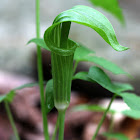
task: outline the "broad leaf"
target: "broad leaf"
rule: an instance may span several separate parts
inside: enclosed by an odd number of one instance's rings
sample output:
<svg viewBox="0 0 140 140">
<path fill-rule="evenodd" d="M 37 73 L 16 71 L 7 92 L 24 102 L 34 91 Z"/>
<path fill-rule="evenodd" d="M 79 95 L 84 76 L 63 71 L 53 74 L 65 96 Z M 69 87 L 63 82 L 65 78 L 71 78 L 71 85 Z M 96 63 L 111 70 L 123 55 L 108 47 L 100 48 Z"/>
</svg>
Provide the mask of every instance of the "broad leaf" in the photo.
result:
<svg viewBox="0 0 140 140">
<path fill-rule="evenodd" d="M 54 107 L 54 101 L 53 88 L 53 80 L 52 79 L 48 81 L 45 89 L 45 97 L 46 101 L 45 99 L 46 109 L 46 113 L 49 113 Z"/>
<path fill-rule="evenodd" d="M 50 51 L 50 50 L 47 46 L 43 39 L 34 38 L 30 40 L 29 40 L 27 44 L 34 43 L 39 46 Z"/>
<path fill-rule="evenodd" d="M 105 59 L 101 57 L 98 57 L 94 55 L 96 53 L 94 52 L 93 51 L 88 49 L 81 45 L 81 46 L 76 49 L 74 56 L 74 60 L 78 62 L 82 61 L 86 61 L 95 63 L 95 64 L 99 65 L 115 74 L 125 74 L 129 75 L 129 74 L 125 72 L 125 71 L 115 64 L 110 61 Z"/>
<path fill-rule="evenodd" d="M 118 83 L 113 83 L 105 72 L 101 69 L 98 67 L 94 66 L 92 67 L 91 67 L 88 74 L 89 78 L 95 81 L 103 87 L 108 90 L 119 95 L 121 95 L 119 94 L 123 91 L 129 90 L 133 90 L 133 87 L 131 85 L 127 84 L 120 83 L 116 84 Z"/>
<path fill-rule="evenodd" d="M 121 46 L 118 42 L 113 28 L 111 24 L 105 16 L 99 12 L 92 8 L 85 6 L 79 5 L 81 6 L 76 6 L 69 10 L 63 12 L 58 15 L 55 19 L 52 26 L 51 26 L 45 31 L 44 38 L 45 42 L 49 48 L 53 51 L 57 53 L 61 53 L 64 52 L 68 54 L 73 53 L 73 49 L 75 49 L 75 47 L 68 50 L 64 50 L 60 48 L 55 47 L 56 45 L 54 42 L 54 35 L 56 30 L 55 30 L 62 22 L 67 24 L 68 21 L 77 23 L 91 28 L 95 30 L 103 39 L 117 51 L 123 51 L 129 49 L 126 47 Z M 68 44 L 70 44 L 73 46 L 74 46 L 74 42 L 73 42 L 69 40 Z"/>
<path fill-rule="evenodd" d="M 125 72 L 125 71 L 115 64 L 110 61 L 105 59 L 101 57 L 94 56 L 90 57 L 92 56 L 86 58 L 88 62 L 92 62 L 103 67 L 104 68 L 110 71 L 115 74 L 125 74 L 129 75 L 129 74 Z"/>
<path fill-rule="evenodd" d="M 119 133 L 103 133 L 103 137 L 104 136 L 108 138 L 113 138 L 119 140 L 129 140 L 129 138 L 123 134 Z"/>
<path fill-rule="evenodd" d="M 140 119 L 140 111 L 136 110 L 127 110 L 120 112 L 124 115 L 134 119 Z"/>
<path fill-rule="evenodd" d="M 130 93 L 123 93 L 119 95 L 123 98 L 123 99 L 126 104 L 133 110 L 137 110 L 140 111 L 140 97 L 134 94 Z"/>
<path fill-rule="evenodd" d="M 106 108 L 104 108 L 98 105 L 92 105 L 85 104 L 81 105 L 78 105 L 72 108 L 72 111 L 88 111 L 101 112 L 105 112 L 106 110 Z M 108 113 L 110 113 L 114 114 L 116 112 L 113 110 L 109 110 Z"/>
<path fill-rule="evenodd" d="M 95 52 L 91 50 L 80 44 L 79 43 L 79 47 L 77 47 L 74 55 L 74 60 L 79 61 L 77 62 L 84 61 L 92 62 L 99 65 L 115 74 L 125 74 L 129 75 L 129 74 L 125 72 L 125 71 L 115 64 L 110 61 L 105 59 L 101 57 L 94 56 Z M 28 44 L 30 43 L 34 43 L 40 46 L 45 49 L 50 50 L 46 45 L 44 40 L 43 39 L 39 39 L 35 38 L 33 39 L 31 39 L 28 43 Z"/>
<path fill-rule="evenodd" d="M 121 92 L 131 90 L 131 91 L 134 90 L 133 86 L 127 83 L 113 82 L 113 86 L 114 84 L 116 88 L 117 87 L 118 92 Z"/>
<path fill-rule="evenodd" d="M 86 58 L 91 56 L 92 55 L 96 54 L 95 53 L 95 52 L 91 50 L 80 44 L 80 46 L 76 48 L 74 55 L 74 60 L 79 61 L 77 62 L 82 61 L 87 61 L 87 59 Z"/>
<path fill-rule="evenodd" d="M 99 65 L 115 74 L 126 74 L 130 75 L 129 74 L 125 72 L 125 71 L 115 64 L 110 61 L 105 59 L 101 57 L 94 56 L 95 52 L 91 50 L 80 44 L 79 43 L 79 47 L 77 47 L 74 55 L 74 60 L 79 61 L 85 61 L 92 62 Z M 39 39 L 35 38 L 31 40 L 27 43 L 29 44 L 30 43 L 34 43 L 40 46 L 45 49 L 50 50 L 46 45 L 44 40 L 43 39 Z"/>
<path fill-rule="evenodd" d="M 133 90 L 134 88 L 133 89 L 132 85 L 126 83 L 112 82 L 105 72 L 101 69 L 97 67 L 91 67 L 89 73 L 85 72 L 80 72 L 76 73 L 73 77 L 73 80 L 78 79 L 91 82 L 95 83 L 96 82 L 105 88 L 114 93 L 120 93 L 124 91 Z"/>
<path fill-rule="evenodd" d="M 118 2 L 118 0 L 89 0 L 92 4 L 98 7 L 100 7 L 107 11 L 113 15 L 122 23 L 124 23 L 124 17 L 122 11 L 122 10 L 119 5 Z"/>
<path fill-rule="evenodd" d="M 82 80 L 92 82 L 94 81 L 92 80 L 88 77 L 88 72 L 79 72 L 77 73 L 73 76 L 73 80 L 79 79 Z"/>
</svg>

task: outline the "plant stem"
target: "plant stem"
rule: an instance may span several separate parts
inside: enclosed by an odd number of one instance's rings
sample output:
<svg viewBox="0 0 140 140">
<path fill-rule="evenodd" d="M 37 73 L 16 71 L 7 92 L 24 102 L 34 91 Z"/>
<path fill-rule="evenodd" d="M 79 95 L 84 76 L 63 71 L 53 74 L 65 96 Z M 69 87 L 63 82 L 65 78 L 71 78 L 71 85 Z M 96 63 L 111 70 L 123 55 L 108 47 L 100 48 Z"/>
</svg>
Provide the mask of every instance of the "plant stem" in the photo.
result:
<svg viewBox="0 0 140 140">
<path fill-rule="evenodd" d="M 114 114 L 111 114 L 111 120 L 109 128 L 109 131 L 107 132 L 112 133 L 114 125 Z M 109 140 L 111 140 L 111 138 L 106 139 Z"/>
<path fill-rule="evenodd" d="M 114 114 L 111 114 L 111 119 L 109 128 L 109 132 L 112 132 L 113 131 L 114 121 Z"/>
<path fill-rule="evenodd" d="M 42 57 L 41 50 L 40 46 L 37 46 L 37 57 L 38 73 L 39 82 L 40 92 L 41 107 L 43 122 L 43 128 L 44 132 L 45 140 L 49 140 L 48 125 L 47 117 L 46 116 L 45 103 L 44 92 L 43 77 L 42 62 Z M 36 0 L 36 34 L 37 38 L 40 38 L 40 0 Z"/>
<path fill-rule="evenodd" d="M 65 110 L 58 110 L 59 120 L 59 140 L 63 140 L 64 138 L 64 129 L 65 115 Z"/>
<path fill-rule="evenodd" d="M 58 114 L 57 120 L 53 134 L 52 139 L 53 140 L 57 139 L 56 138 L 58 128 L 59 124 L 59 116 Z"/>
<path fill-rule="evenodd" d="M 112 103 L 116 97 L 116 94 L 114 94 L 109 104 L 102 117 L 98 125 L 94 135 L 93 134 L 92 140 L 95 140 L 96 137 L 104 121 L 108 111 L 109 111 L 110 108 Z"/>
<path fill-rule="evenodd" d="M 20 138 L 18 134 L 18 133 L 14 120 L 11 112 L 10 109 L 9 105 L 7 101 L 3 102 L 5 103 L 5 106 L 8 117 L 13 130 L 16 138 L 16 140 L 20 140 Z"/>
</svg>

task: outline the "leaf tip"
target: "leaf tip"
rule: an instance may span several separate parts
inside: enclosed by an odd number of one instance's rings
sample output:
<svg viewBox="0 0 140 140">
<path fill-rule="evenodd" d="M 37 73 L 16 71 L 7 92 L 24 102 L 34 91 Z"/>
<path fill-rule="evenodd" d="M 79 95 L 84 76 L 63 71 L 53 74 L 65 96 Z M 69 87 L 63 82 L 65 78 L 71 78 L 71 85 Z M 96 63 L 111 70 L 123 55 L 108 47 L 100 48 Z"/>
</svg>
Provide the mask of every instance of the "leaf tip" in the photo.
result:
<svg viewBox="0 0 140 140">
<path fill-rule="evenodd" d="M 31 43 L 30 39 L 26 44 L 27 45 L 29 45 Z"/>
<path fill-rule="evenodd" d="M 32 39 L 31 39 L 25 44 L 28 45 L 33 42 L 34 38 Z"/>
<path fill-rule="evenodd" d="M 123 51 L 130 49 L 130 48 L 119 45 L 116 47 L 115 46 L 115 50 L 120 52 Z"/>
</svg>

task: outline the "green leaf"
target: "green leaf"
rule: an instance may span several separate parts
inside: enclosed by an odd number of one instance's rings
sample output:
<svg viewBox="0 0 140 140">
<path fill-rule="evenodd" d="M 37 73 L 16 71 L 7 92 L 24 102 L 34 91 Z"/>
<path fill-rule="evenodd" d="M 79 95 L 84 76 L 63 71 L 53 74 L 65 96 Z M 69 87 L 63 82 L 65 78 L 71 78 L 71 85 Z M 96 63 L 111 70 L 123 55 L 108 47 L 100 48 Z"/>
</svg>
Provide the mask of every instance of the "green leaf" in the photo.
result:
<svg viewBox="0 0 140 140">
<path fill-rule="evenodd" d="M 63 51 L 63 55 L 65 51 L 65 55 L 68 54 L 73 53 L 75 47 L 72 48 L 68 50 L 64 50 L 60 48 L 55 47 L 56 45 L 54 41 L 54 36 L 56 27 L 62 23 L 64 22 L 68 22 L 68 21 L 77 23 L 91 28 L 97 32 L 103 39 L 117 51 L 123 51 L 129 49 L 126 47 L 121 46 L 118 42 L 113 28 L 111 24 L 105 16 L 99 12 L 92 8 L 86 6 L 78 5 L 80 6 L 76 6 L 69 10 L 63 12 L 58 15 L 55 19 L 52 26 L 51 26 L 45 31 L 44 38 L 45 42 L 50 49 L 56 53 L 62 54 Z M 70 41 L 72 45 L 73 47 L 75 43 Z"/>
<path fill-rule="evenodd" d="M 101 112 L 105 112 L 106 110 L 107 109 L 98 105 L 92 105 L 86 104 L 82 104 L 80 105 L 75 106 L 70 110 L 75 112 L 80 111 L 86 111 Z M 125 110 L 120 112 L 118 112 L 114 110 L 110 109 L 108 113 L 115 114 L 116 113 L 120 113 L 131 118 L 136 119 L 140 119 L 140 111 L 136 110 L 131 110 L 133 109 L 129 110 Z"/>
<path fill-rule="evenodd" d="M 134 94 L 130 93 L 123 93 L 119 95 L 123 98 L 123 99 L 126 104 L 133 110 L 137 110 L 140 111 L 140 97 Z"/>
<path fill-rule="evenodd" d="M 93 111 L 96 112 L 94 111 L 99 112 L 105 112 L 106 110 L 106 108 L 104 108 L 98 105 L 94 105 L 82 104 L 83 105 L 78 105 L 72 108 L 72 111 Z M 115 114 L 114 113 L 116 112 L 113 110 L 109 110 L 108 114 L 109 113 Z"/>
<path fill-rule="evenodd" d="M 101 57 L 94 56 L 90 57 L 92 56 L 86 58 L 88 62 L 92 62 L 98 65 L 99 65 L 104 68 L 110 71 L 115 74 L 125 74 L 130 75 L 118 66 L 110 61 L 105 59 Z"/>
<path fill-rule="evenodd" d="M 10 91 L 10 92 L 4 95 L 1 95 L 0 98 L 0 103 L 4 101 L 12 102 L 13 99 L 15 95 L 15 91 L 13 90 Z"/>
<path fill-rule="evenodd" d="M 136 110 L 125 110 L 121 112 L 122 114 L 131 118 L 136 119 L 140 119 L 140 111 Z"/>
<path fill-rule="evenodd" d="M 24 88 L 28 88 L 31 87 L 39 85 L 38 84 L 38 82 L 34 83 L 30 83 L 22 85 L 13 89 L 8 93 L 4 95 L 0 96 L 0 104 L 2 101 L 6 101 L 5 100 L 9 102 L 13 102 L 12 101 L 15 95 L 15 91 L 18 90 L 20 90 Z"/>
<path fill-rule="evenodd" d="M 12 90 L 7 94 L 6 93 L 6 97 L 5 100 L 9 102 L 12 102 L 14 98 L 15 94 L 15 92 L 16 91 Z"/>
<path fill-rule="evenodd" d="M 129 138 L 123 134 L 121 133 L 103 133 L 103 137 L 104 136 L 108 138 L 114 138 L 118 140 L 129 140 Z"/>
<path fill-rule="evenodd" d="M 70 110 L 75 112 L 80 111 L 86 111 L 101 112 L 105 112 L 106 110 L 107 109 L 98 105 L 92 105 L 86 104 L 82 104 L 80 105 L 75 106 Z M 120 113 L 131 118 L 136 119 L 140 119 L 140 111 L 136 110 L 131 110 L 133 109 L 129 110 L 125 110 L 120 112 L 118 112 L 114 110 L 110 109 L 108 113 L 115 114 L 116 113 Z"/>
<path fill-rule="evenodd" d="M 20 90 L 24 88 L 28 88 L 36 86 L 38 86 L 40 84 L 37 82 L 33 83 L 30 83 L 24 84 L 20 86 L 13 89 L 14 90 Z"/>
<path fill-rule="evenodd" d="M 89 56 L 95 54 L 95 52 L 91 50 L 80 44 L 79 43 L 80 46 L 76 48 L 74 55 L 74 60 L 79 61 L 77 62 L 82 61 L 87 61 L 87 57 L 91 57 Z"/>
<path fill-rule="evenodd" d="M 110 71 L 115 74 L 126 74 L 130 76 L 130 74 L 129 74 L 122 69 L 118 66 L 110 61 L 105 59 L 101 57 L 94 56 L 95 54 L 95 52 L 87 48 L 82 45 L 79 46 L 81 47 L 77 47 L 74 55 L 74 60 L 78 62 L 82 61 L 86 61 L 94 63 L 101 66 L 106 69 Z"/>
<path fill-rule="evenodd" d="M 124 24 L 124 17 L 122 11 L 122 10 L 119 5 L 118 0 L 89 0 L 92 4 L 98 7 L 101 7 L 102 8 L 116 17 L 120 22 Z"/>
<path fill-rule="evenodd" d="M 1 95 L 0 98 L 0 103 L 4 101 L 6 97 L 6 95 Z"/>
<path fill-rule="evenodd" d="M 131 91 L 134 90 L 133 86 L 127 83 L 113 82 L 113 83 L 117 89 L 119 93 L 120 92 L 131 90 Z"/>
<path fill-rule="evenodd" d="M 89 79 L 90 78 L 95 81 L 103 87 L 110 91 L 114 93 L 116 93 L 115 87 L 114 86 L 107 74 L 101 69 L 99 67 L 93 66 L 95 67 L 91 67 L 89 70 L 89 74 L 88 72 Z"/>
<path fill-rule="evenodd" d="M 94 66 L 90 68 L 89 71 L 88 75 L 90 79 L 94 80 L 95 81 L 103 87 L 108 90 L 119 95 L 121 95 L 119 94 L 123 91 L 129 90 L 133 90 L 133 87 L 132 86 L 128 84 L 118 83 L 113 83 L 105 72 L 101 69 L 98 67 Z"/>
<path fill-rule="evenodd" d="M 92 82 L 94 81 L 92 80 L 88 77 L 88 72 L 79 72 L 77 73 L 73 76 L 73 80 L 79 79 L 82 80 Z"/>
<path fill-rule="evenodd" d="M 53 80 L 52 79 L 48 81 L 45 89 L 45 97 L 46 101 L 45 99 L 46 103 L 45 101 L 46 105 L 46 113 L 49 113 L 54 107 L 54 101 L 53 88 Z"/>
<path fill-rule="evenodd" d="M 27 44 L 34 43 L 39 46 L 45 49 L 50 51 L 50 50 L 47 46 L 44 40 L 42 39 L 34 38 L 30 40 L 29 40 Z"/>
</svg>

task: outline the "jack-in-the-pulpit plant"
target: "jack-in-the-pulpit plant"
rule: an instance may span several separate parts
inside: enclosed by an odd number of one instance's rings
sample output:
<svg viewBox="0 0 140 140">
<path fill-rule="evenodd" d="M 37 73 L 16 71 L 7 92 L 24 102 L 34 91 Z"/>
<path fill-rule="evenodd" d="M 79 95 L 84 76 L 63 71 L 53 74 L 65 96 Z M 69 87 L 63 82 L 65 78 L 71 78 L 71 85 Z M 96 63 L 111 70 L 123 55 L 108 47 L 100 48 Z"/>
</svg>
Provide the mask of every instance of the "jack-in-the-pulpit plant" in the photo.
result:
<svg viewBox="0 0 140 140">
<path fill-rule="evenodd" d="M 65 112 L 69 104 L 70 98 L 70 94 L 71 76 L 72 80 L 79 79 L 89 81 L 95 83 L 95 82 L 99 84 L 114 94 L 107 108 L 106 109 L 98 106 L 90 105 L 82 105 L 78 107 L 82 110 L 86 110 L 84 109 L 95 111 L 100 111 L 105 112 L 96 130 L 91 140 L 95 140 L 96 137 L 104 120 L 107 113 L 108 113 L 112 103 L 116 96 L 121 96 L 123 99 L 131 109 L 120 113 L 133 118 L 140 118 L 136 113 L 139 114 L 137 110 L 139 109 L 137 102 L 140 101 L 140 97 L 130 93 L 125 92 L 129 90 L 133 90 L 133 88 L 130 84 L 112 82 L 106 73 L 100 68 L 95 66 L 90 68 L 88 72 L 81 72 L 74 74 L 76 69 L 79 62 L 84 61 L 90 62 L 94 63 L 107 70 L 115 74 L 121 74 L 130 75 L 115 64 L 101 57 L 96 57 L 95 52 L 86 48 L 82 45 L 75 42 L 69 39 L 68 38 L 70 27 L 71 22 L 73 22 L 87 26 L 93 29 L 109 44 L 116 50 L 119 51 L 127 50 L 128 48 L 121 46 L 118 42 L 116 38 L 115 33 L 111 24 L 102 14 L 95 10 L 91 8 L 84 6 L 77 6 L 59 14 L 54 21 L 52 26 L 47 29 L 44 35 L 44 40 L 36 38 L 32 39 L 27 43 L 33 42 L 42 47 L 52 52 L 52 65 L 53 69 L 52 71 L 53 79 L 49 80 L 46 87 L 45 93 L 46 113 L 47 113 L 54 107 L 54 103 L 59 112 L 58 118 L 53 136 L 52 135 L 52 140 L 55 140 L 58 127 L 59 129 L 59 140 L 63 139 L 64 126 Z M 74 56 L 75 64 L 73 70 L 74 75 L 72 78 L 72 71 L 71 71 L 73 52 Z M 65 58 L 69 57 L 69 61 Z M 69 83 L 64 83 L 64 81 L 67 82 Z M 109 132 L 107 135 L 110 136 Z M 55 81 L 53 85 L 53 80 Z M 65 62 L 68 61 L 68 63 Z M 64 86 L 67 85 L 67 87 Z"/>
<path fill-rule="evenodd" d="M 54 90 L 53 88 L 54 94 L 54 99 L 55 107 L 59 110 L 66 110 L 69 105 L 70 99 L 71 87 L 71 83 L 73 72 L 73 62 L 74 52 L 77 46 L 77 44 L 73 42 L 74 41 L 68 39 L 68 36 L 71 23 L 70 22 L 66 22 L 64 23 L 58 24 L 58 25 L 54 27 L 52 32 L 54 33 L 52 40 L 51 39 L 49 43 L 47 40 L 49 34 L 46 33 L 45 36 L 46 40 L 46 44 L 50 44 L 51 54 L 52 73 L 53 77 L 53 84 Z"/>
<path fill-rule="evenodd" d="M 29 43 L 33 42 L 37 44 L 37 48 L 38 72 L 40 92 L 41 102 L 41 107 L 43 122 L 44 136 L 45 140 L 49 140 L 48 126 L 46 114 L 55 106 L 58 111 L 58 118 L 52 140 L 56 140 L 57 130 L 59 127 L 59 140 L 64 140 L 64 127 L 65 113 L 70 103 L 71 85 L 72 80 L 79 79 L 99 84 L 106 89 L 114 94 L 107 108 L 103 108 L 99 106 L 95 105 L 81 105 L 76 107 L 75 110 L 81 110 L 100 111 L 104 112 L 103 116 L 100 121 L 96 130 L 93 135 L 92 140 L 95 140 L 96 137 L 104 120 L 106 115 L 108 112 L 112 114 L 112 117 L 115 112 L 114 110 L 109 110 L 112 103 L 116 96 L 121 96 L 125 102 L 131 109 L 121 112 L 122 114 L 136 119 L 140 119 L 140 108 L 139 104 L 140 100 L 140 97 L 130 93 L 126 92 L 127 91 L 134 90 L 132 86 L 128 84 L 112 82 L 106 73 L 100 68 L 101 67 L 111 72 L 114 74 L 123 74 L 130 75 L 113 63 L 103 58 L 96 56 L 94 52 L 86 48 L 80 44 L 70 39 L 69 38 L 69 34 L 72 21 L 73 22 L 89 27 L 96 31 L 110 46 L 117 51 L 123 51 L 129 48 L 121 46 L 118 42 L 113 28 L 111 24 L 105 16 L 99 12 L 89 7 L 80 5 L 72 8 L 59 14 L 55 19 L 52 25 L 46 30 L 44 35 L 44 39 L 40 39 L 40 0 L 36 0 L 36 28 L 37 38 L 33 39 L 28 42 Z M 7 113 L 16 138 L 18 140 L 20 140 L 20 138 L 9 107 L 9 104 L 13 99 L 17 90 L 24 88 L 38 85 L 38 83 L 29 83 L 13 89 L 5 95 L 0 96 L 0 103 L 4 102 Z M 49 80 L 47 83 L 44 96 L 44 87 L 42 66 L 41 55 L 41 47 L 51 51 L 52 75 L 53 79 Z M 121 9 L 119 7 L 117 0 L 109 0 L 102 2 L 102 0 L 88 0 L 92 3 L 97 6 L 99 6 L 106 10 L 110 12 L 115 16 L 124 24 L 124 20 Z M 91 66 L 88 72 L 80 72 L 75 74 L 75 71 L 79 62 L 86 61 L 94 63 L 100 66 Z M 121 134 L 107 133 L 102 134 L 109 138 L 118 138 L 118 137 L 122 140 L 127 139 L 127 137 Z M 75 64 L 73 68 L 73 60 L 75 60 Z M 94 88 L 93 91 L 94 94 Z"/>
<path fill-rule="evenodd" d="M 89 7 L 80 5 L 81 6 L 76 6 L 69 10 L 63 12 L 58 15 L 55 19 L 52 25 L 45 31 L 44 38 L 46 44 L 51 51 L 52 74 L 53 78 L 53 85 L 54 103 L 59 113 L 59 140 L 63 140 L 65 112 L 69 105 L 70 101 L 71 85 L 73 70 L 73 62 L 74 52 L 76 48 L 77 46 L 78 48 L 78 43 L 77 43 L 73 41 L 68 38 L 71 22 L 73 22 L 87 26 L 91 28 L 97 32 L 104 40 L 116 50 L 119 51 L 123 51 L 129 49 L 126 47 L 124 47 L 119 44 L 116 38 L 116 36 L 114 30 L 112 26 L 105 16 L 99 12 Z"/>
</svg>

